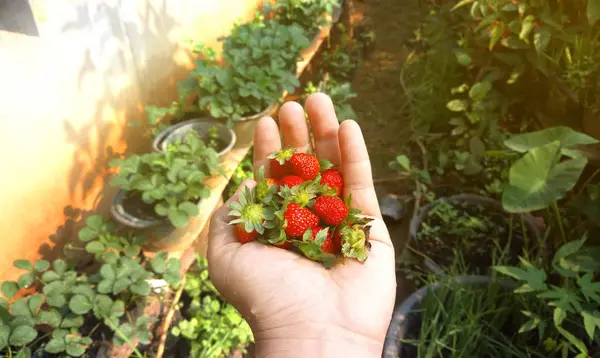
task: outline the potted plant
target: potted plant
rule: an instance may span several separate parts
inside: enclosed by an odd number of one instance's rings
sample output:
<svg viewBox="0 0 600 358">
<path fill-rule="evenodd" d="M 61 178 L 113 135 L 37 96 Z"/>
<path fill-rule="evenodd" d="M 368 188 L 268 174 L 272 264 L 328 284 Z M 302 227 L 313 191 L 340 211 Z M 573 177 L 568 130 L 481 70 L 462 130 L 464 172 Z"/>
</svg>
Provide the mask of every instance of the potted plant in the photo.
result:
<svg viewBox="0 0 600 358">
<path fill-rule="evenodd" d="M 70 245 L 69 250 L 82 250 L 93 256 L 95 264 L 90 272 L 79 272 L 74 264 L 61 258 L 53 261 L 39 260 L 33 263 L 26 260 L 15 260 L 14 266 L 24 271 L 17 282 L 7 281 L 3 282 L 0 289 L 4 298 L 0 298 L 0 354 L 4 357 L 15 357 L 24 358 L 33 356 L 70 357 L 80 357 L 87 353 L 87 357 L 95 357 L 102 347 L 127 345 L 136 357 L 143 357 L 136 345 L 150 343 L 152 336 L 151 330 L 158 317 L 133 313 L 146 305 L 151 296 L 163 295 L 165 291 L 153 292 L 151 281 L 160 280 L 175 289 L 181 282 L 181 264 L 177 259 L 167 259 L 167 253 L 159 253 L 151 260 L 140 255 L 140 238 L 132 235 L 120 235 L 114 231 L 114 227 L 95 214 L 86 220 L 86 226 L 79 233 L 79 239 L 86 244 L 84 250 Z"/>
<path fill-rule="evenodd" d="M 124 160 L 114 160 L 110 165 L 119 167 L 119 174 L 111 180 L 111 184 L 121 189 L 114 197 L 111 213 L 116 221 L 145 235 L 147 240 L 145 246 L 146 250 L 161 250 L 175 246 L 180 246 L 195 240 L 195 230 L 199 220 L 194 219 L 199 213 L 198 204 L 201 199 L 210 196 L 210 187 L 204 182 L 216 172 L 220 170 L 217 153 L 203 142 L 195 131 L 190 131 L 183 140 L 177 140 L 170 145 L 165 152 L 155 152 L 131 156 Z"/>
<path fill-rule="evenodd" d="M 200 119 L 193 119 L 172 125 L 156 135 L 153 142 L 153 147 L 155 151 L 166 151 L 169 145 L 185 137 L 189 131 L 195 131 L 205 143 L 216 151 L 218 156 L 221 157 L 230 151 L 233 147 L 236 140 L 236 136 L 234 131 L 213 118 L 207 117 Z"/>
<path fill-rule="evenodd" d="M 451 264 L 458 251 L 462 253 L 470 273 L 477 273 L 484 274 L 493 264 L 493 258 L 490 254 L 490 247 L 501 247 L 507 256 L 508 262 L 516 264 L 527 242 L 529 242 L 529 249 L 533 250 L 537 245 L 539 234 L 536 229 L 533 217 L 528 214 L 524 214 L 520 217 L 513 217 L 504 211 L 500 202 L 483 196 L 468 194 L 439 198 L 421 209 L 419 213 L 412 218 L 410 225 L 411 242 L 409 244 L 409 250 L 423 257 L 423 264 L 433 272 L 442 273 L 445 267 Z"/>
<path fill-rule="evenodd" d="M 244 350 L 247 345 L 253 342 L 252 332 L 248 324 L 234 307 L 225 301 L 211 283 L 208 271 L 208 263 L 206 259 L 198 255 L 196 263 L 186 275 L 185 291 L 190 302 L 187 311 L 183 312 L 184 318 L 172 331 L 175 336 L 181 336 L 191 342 L 191 357 L 227 357 L 235 350 Z"/>
<path fill-rule="evenodd" d="M 383 357 L 457 357 L 461 356 L 494 357 L 576 357 L 581 358 L 595 356 L 600 352 L 600 335 L 597 330 L 600 320 L 600 299 L 597 279 L 599 270 L 600 248 L 593 246 L 584 246 L 586 239 L 585 235 L 582 239 L 570 241 L 559 247 L 548 266 L 534 263 L 530 260 L 521 257 L 519 266 L 495 266 L 492 276 L 461 276 L 455 269 L 452 276 L 438 277 L 412 295 L 395 310 L 386 340 Z"/>
<path fill-rule="evenodd" d="M 318 32 L 322 27 L 329 26 L 332 22 L 337 22 L 341 14 L 343 0 L 282 0 L 273 4 L 267 3 L 264 9 L 264 13 L 267 17 L 271 17 L 280 23 L 286 25 L 296 24 L 302 27 L 311 39 L 318 36 Z"/>
<path fill-rule="evenodd" d="M 212 56 L 202 56 L 196 63 L 196 67 L 191 73 L 191 77 L 182 84 L 182 92 L 187 93 L 194 92 L 199 94 L 198 108 L 207 110 L 214 118 L 225 118 L 230 121 L 253 120 L 273 112 L 285 91 L 293 91 L 299 84 L 294 70 L 301 50 L 309 45 L 308 40 L 303 30 L 297 25 L 285 26 L 273 20 L 266 20 L 237 25 L 229 36 L 223 40 L 223 65 L 219 64 Z"/>
</svg>

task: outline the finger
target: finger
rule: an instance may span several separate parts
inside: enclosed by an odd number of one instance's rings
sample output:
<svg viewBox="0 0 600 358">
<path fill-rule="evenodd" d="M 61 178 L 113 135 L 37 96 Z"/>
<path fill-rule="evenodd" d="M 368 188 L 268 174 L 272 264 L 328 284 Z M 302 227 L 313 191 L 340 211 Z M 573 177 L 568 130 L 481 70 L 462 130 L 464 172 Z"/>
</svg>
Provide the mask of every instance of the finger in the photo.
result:
<svg viewBox="0 0 600 358">
<path fill-rule="evenodd" d="M 214 212 L 212 216 L 209 230 L 208 251 L 208 257 L 219 249 L 229 244 L 239 244 L 235 236 L 233 226 L 228 223 L 233 219 L 228 214 L 230 210 L 229 205 L 232 202 L 238 200 L 240 192 L 247 187 L 251 189 L 256 185 L 256 181 L 248 179 L 243 182 L 233 196 L 218 209 Z M 236 247 L 237 245 L 231 245 L 232 247 Z"/>
<path fill-rule="evenodd" d="M 338 140 L 338 130 L 340 126 L 331 99 L 326 95 L 322 93 L 316 93 L 309 96 L 306 102 L 306 108 L 315 141 L 315 148 L 317 156 L 321 159 L 329 160 L 335 165 L 340 165 L 340 152 Z"/>
<path fill-rule="evenodd" d="M 279 134 L 279 129 L 276 122 L 270 117 L 264 117 L 256 125 L 254 141 L 254 166 L 255 174 L 261 166 L 265 166 L 265 174 L 268 178 L 269 170 L 267 156 L 274 152 L 281 150 L 281 142 Z"/>
<path fill-rule="evenodd" d="M 296 102 L 290 101 L 283 104 L 279 112 L 279 121 L 283 138 L 283 146 L 295 148 L 298 152 L 309 152 L 311 148 L 310 141 L 309 132 L 304 110 L 300 104 Z"/>
<path fill-rule="evenodd" d="M 352 195 L 352 207 L 362 210 L 363 214 L 381 218 L 381 215 L 376 194 L 373 183 L 372 177 L 371 166 L 365 142 L 358 124 L 352 120 L 346 120 L 340 125 L 339 132 L 339 143 L 341 155 L 341 169 L 344 180 L 344 196 Z"/>
</svg>

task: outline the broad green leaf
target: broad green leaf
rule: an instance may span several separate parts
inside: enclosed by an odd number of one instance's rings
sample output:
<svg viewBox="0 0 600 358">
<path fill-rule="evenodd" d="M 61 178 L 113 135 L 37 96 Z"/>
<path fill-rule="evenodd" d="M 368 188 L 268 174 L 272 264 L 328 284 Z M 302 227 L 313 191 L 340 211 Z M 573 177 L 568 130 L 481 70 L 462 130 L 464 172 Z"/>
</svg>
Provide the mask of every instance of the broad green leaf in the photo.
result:
<svg viewBox="0 0 600 358">
<path fill-rule="evenodd" d="M 557 250 L 553 258 L 552 262 L 556 264 L 562 259 L 567 257 L 573 254 L 578 252 L 587 240 L 587 234 L 582 239 L 570 241 L 564 244 Z"/>
<path fill-rule="evenodd" d="M 43 303 L 44 298 L 42 294 L 37 294 L 30 296 L 27 300 L 27 304 L 31 313 L 34 315 L 36 315 L 39 309 Z"/>
<path fill-rule="evenodd" d="M 82 315 L 77 315 L 72 313 L 68 313 L 63 319 L 60 325 L 61 328 L 76 328 L 81 327 L 84 323 L 84 319 Z"/>
<path fill-rule="evenodd" d="M 134 330 L 133 326 L 129 323 L 122 323 L 118 328 L 119 331 L 128 339 L 132 339 L 133 337 Z M 122 344 L 126 343 L 120 335 L 115 335 L 113 339 L 113 342 L 118 345 L 122 345 Z"/>
<path fill-rule="evenodd" d="M 139 245 L 135 244 L 131 245 L 128 245 L 124 247 L 124 254 L 130 257 L 134 257 L 138 256 L 141 248 Z"/>
<path fill-rule="evenodd" d="M 464 66 L 467 66 L 471 64 L 472 63 L 472 59 L 470 55 L 465 51 L 461 50 L 455 50 L 454 53 L 457 59 L 458 63 Z"/>
<path fill-rule="evenodd" d="M 491 83 L 487 81 L 481 81 L 483 82 L 478 82 L 473 85 L 469 91 L 469 96 L 472 100 L 476 101 L 480 101 L 484 99 L 487 95 L 491 89 L 492 87 Z"/>
<path fill-rule="evenodd" d="M 538 327 L 539 326 L 541 321 L 539 317 L 534 317 L 536 318 L 531 319 L 526 322 L 519 328 L 518 332 L 520 333 L 524 333 L 534 329 Z"/>
<path fill-rule="evenodd" d="M 19 289 L 17 283 L 10 281 L 4 281 L 0 287 L 0 290 L 5 297 L 10 300 L 16 295 Z"/>
<path fill-rule="evenodd" d="M 35 274 L 31 272 L 25 274 L 20 276 L 18 282 L 20 288 L 27 288 L 31 286 L 34 283 L 35 279 Z"/>
<path fill-rule="evenodd" d="M 591 313 L 587 311 L 583 311 L 582 310 L 581 315 L 583 318 L 584 322 L 584 326 L 589 338 L 593 340 L 594 338 L 594 333 L 596 328 L 600 328 L 600 312 L 596 311 L 591 312 Z"/>
<path fill-rule="evenodd" d="M 117 301 L 114 301 L 112 306 L 111 309 L 111 317 L 115 317 L 118 318 L 124 315 L 125 307 L 125 306 L 124 302 L 120 300 L 115 300 Z"/>
<path fill-rule="evenodd" d="M 46 311 L 44 310 L 38 313 L 38 315 L 34 318 L 36 319 L 36 323 L 47 324 L 55 328 L 59 326 L 61 321 L 62 317 L 58 311 L 54 309 Z"/>
<path fill-rule="evenodd" d="M 73 296 L 70 301 L 69 304 L 69 309 L 76 314 L 81 314 L 79 315 L 85 314 L 91 310 L 92 308 L 92 304 L 89 299 L 85 296 L 80 294 L 76 294 L 78 295 Z"/>
<path fill-rule="evenodd" d="M 30 348 L 28 347 L 23 347 L 22 349 L 18 351 L 16 355 L 13 357 L 18 358 L 30 358 L 32 357 L 32 353 Z"/>
<path fill-rule="evenodd" d="M 86 220 L 86 226 L 91 228 L 98 232 L 103 230 L 105 221 L 104 222 L 104 218 L 100 215 L 90 215 Z"/>
<path fill-rule="evenodd" d="M 447 103 L 447 107 L 450 111 L 457 112 L 461 112 L 465 111 L 468 107 L 468 104 L 463 100 L 458 99 L 454 99 Z"/>
<path fill-rule="evenodd" d="M 31 317 L 31 313 L 25 299 L 21 298 L 12 303 L 10 309 L 11 307 L 11 313 L 15 316 L 22 316 Z"/>
<path fill-rule="evenodd" d="M 502 200 L 503 207 L 507 212 L 520 213 L 544 209 L 554 202 L 563 198 L 576 184 L 587 163 L 586 158 L 576 159 L 559 162 L 560 154 L 560 142 L 553 142 L 544 146 L 535 148 L 531 150 L 511 166 L 509 173 L 509 183 L 504 189 Z"/>
<path fill-rule="evenodd" d="M 600 282 L 593 282 L 594 276 L 593 272 L 588 272 L 582 276 L 577 278 L 577 283 L 581 290 L 581 292 L 588 301 L 595 301 L 596 303 L 600 303 Z"/>
<path fill-rule="evenodd" d="M 538 131 L 514 135 L 503 143 L 507 146 L 507 147 L 518 152 L 524 153 L 532 149 L 546 145 L 556 141 L 558 141 L 561 149 L 571 147 L 577 145 L 585 145 L 598 143 L 598 140 L 583 133 L 575 131 L 568 127 L 560 126 L 548 128 Z"/>
<path fill-rule="evenodd" d="M 115 296 L 116 295 L 125 290 L 131 285 L 131 281 L 128 277 L 124 277 L 115 281 L 112 292 Z"/>
<path fill-rule="evenodd" d="M 44 272 L 50 268 L 50 264 L 49 261 L 45 260 L 38 260 L 35 262 L 34 269 L 35 271 L 39 273 L 40 273 Z"/>
<path fill-rule="evenodd" d="M 65 343 L 64 338 L 53 338 L 48 342 L 44 348 L 47 352 L 53 354 L 57 354 L 65 351 L 66 347 Z"/>
<path fill-rule="evenodd" d="M 153 271 L 160 274 L 165 272 L 167 267 L 166 264 L 168 253 L 166 252 L 161 252 L 156 255 L 151 262 L 151 264 Z"/>
<path fill-rule="evenodd" d="M 113 304 L 112 300 L 109 296 L 103 295 L 97 295 L 94 302 L 93 308 L 94 314 L 97 318 L 110 317 L 111 315 L 111 308 Z"/>
<path fill-rule="evenodd" d="M 588 22 L 592 25 L 596 23 L 600 17 L 600 0 L 587 0 L 587 14 Z"/>
<path fill-rule="evenodd" d="M 546 272 L 533 266 L 529 263 L 522 259 L 521 260 L 521 264 L 523 268 L 508 266 L 493 266 L 494 270 L 503 274 L 514 278 L 521 281 L 527 282 L 517 290 L 520 292 L 526 292 L 546 290 L 547 286 L 545 282 L 547 278 Z"/>
<path fill-rule="evenodd" d="M 185 227 L 188 223 L 188 217 L 186 213 L 182 211 L 178 210 L 170 210 L 168 214 L 168 217 L 173 226 L 178 227 Z"/>
<path fill-rule="evenodd" d="M 105 264 L 101 267 L 100 272 L 101 276 L 106 279 L 110 280 L 114 280 L 116 277 L 116 271 L 113 265 L 107 264 Z"/>
<path fill-rule="evenodd" d="M 103 253 L 106 249 L 106 247 L 99 241 L 90 241 L 85 247 L 86 251 L 93 254 L 98 254 Z"/>
<path fill-rule="evenodd" d="M 556 327 L 560 334 L 564 337 L 572 344 L 579 349 L 579 351 L 586 354 L 587 357 L 588 352 L 587 348 L 584 342 L 583 342 L 565 329 L 560 327 Z"/>
<path fill-rule="evenodd" d="M 540 53 L 544 51 L 545 51 L 549 44 L 552 36 L 550 31 L 548 27 L 544 26 L 543 25 L 540 29 L 535 31 L 534 36 L 534 46 L 537 52 Z"/>
<path fill-rule="evenodd" d="M 27 260 L 17 260 L 12 264 L 17 268 L 19 268 L 24 270 L 31 271 L 33 270 L 33 267 L 31 262 Z"/>
<path fill-rule="evenodd" d="M 68 267 L 67 263 L 63 260 L 62 259 L 58 259 L 54 261 L 53 260 L 53 265 L 54 271 L 60 275 L 62 275 L 67 271 Z"/>
<path fill-rule="evenodd" d="M 29 326 L 20 326 L 15 329 L 12 332 L 9 339 L 9 344 L 15 346 L 22 346 L 27 344 L 33 341 L 37 336 L 37 331 L 33 327 Z"/>
<path fill-rule="evenodd" d="M 85 284 L 81 284 L 77 286 L 70 292 L 73 294 L 80 294 L 86 297 L 91 301 L 93 301 L 95 297 L 95 292 L 89 285 Z"/>
<path fill-rule="evenodd" d="M 86 350 L 84 345 L 78 343 L 72 342 L 73 343 L 68 343 L 66 346 L 66 353 L 71 356 L 74 357 L 78 357 L 82 356 L 85 352 Z"/>
<path fill-rule="evenodd" d="M 113 288 L 114 284 L 114 280 L 110 279 L 103 279 L 97 286 L 97 291 L 102 294 L 107 294 L 112 293 Z"/>
<path fill-rule="evenodd" d="M 86 242 L 91 240 L 97 237 L 98 233 L 94 230 L 93 229 L 88 227 L 84 227 L 79 231 L 78 236 L 79 240 Z"/>
<path fill-rule="evenodd" d="M 489 51 L 493 50 L 497 42 L 499 41 L 503 34 L 505 26 L 505 22 L 499 21 L 501 22 L 494 23 L 490 31 L 490 34 Z"/>
<path fill-rule="evenodd" d="M 199 210 L 197 205 L 196 205 L 191 202 L 184 202 L 179 205 L 179 209 L 184 212 L 189 216 L 196 216 L 199 214 Z"/>
<path fill-rule="evenodd" d="M 531 15 L 527 15 L 524 20 L 523 18 L 521 30 L 519 34 L 519 39 L 529 43 L 528 41 L 530 34 L 534 27 L 535 16 Z"/>
<path fill-rule="evenodd" d="M 43 273 L 41 277 L 42 281 L 46 284 L 59 280 L 61 277 L 59 274 L 54 271 L 50 270 L 52 271 L 47 271 Z"/>
<path fill-rule="evenodd" d="M 8 343 L 10 335 L 11 330 L 9 326 L 0 326 L 0 350 L 2 350 L 8 346 Z"/>
<path fill-rule="evenodd" d="M 50 306 L 55 307 L 61 307 L 66 304 L 66 300 L 65 295 L 58 291 L 53 291 L 49 293 L 48 293 L 46 297 L 46 301 Z"/>
<path fill-rule="evenodd" d="M 150 294 L 151 290 L 151 288 L 149 284 L 144 280 L 140 280 L 136 282 L 130 287 L 131 292 L 141 296 L 146 296 Z"/>
<path fill-rule="evenodd" d="M 567 316 L 567 312 L 561 307 L 556 307 L 554 310 L 553 316 L 553 320 L 556 327 L 559 327 Z"/>
</svg>

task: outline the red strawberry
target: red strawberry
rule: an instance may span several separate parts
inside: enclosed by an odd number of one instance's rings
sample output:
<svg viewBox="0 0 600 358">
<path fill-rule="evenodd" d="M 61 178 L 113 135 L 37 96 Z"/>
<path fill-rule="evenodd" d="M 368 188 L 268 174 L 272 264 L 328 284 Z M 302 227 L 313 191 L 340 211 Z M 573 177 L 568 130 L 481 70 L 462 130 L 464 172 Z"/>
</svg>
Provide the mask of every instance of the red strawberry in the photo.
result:
<svg viewBox="0 0 600 358">
<path fill-rule="evenodd" d="M 274 185 L 278 185 L 278 180 L 274 178 L 266 178 L 267 184 L 270 186 Z"/>
<path fill-rule="evenodd" d="M 341 173 L 336 169 L 327 169 L 321 173 L 321 178 L 322 176 L 321 183 L 323 185 L 327 185 L 331 188 L 337 188 L 337 195 L 341 197 L 344 183 Z"/>
<path fill-rule="evenodd" d="M 250 242 L 254 240 L 259 236 L 258 232 L 254 231 L 254 230 L 248 233 L 245 229 L 245 224 L 240 222 L 236 224 L 234 228 L 235 234 L 238 239 L 240 243 L 244 244 Z"/>
<path fill-rule="evenodd" d="M 333 237 L 333 243 L 336 250 L 336 251 L 341 252 L 342 246 L 342 238 L 340 233 L 343 226 L 340 225 L 335 231 Z"/>
<path fill-rule="evenodd" d="M 296 150 L 292 148 L 287 148 L 272 154 L 267 157 L 270 159 L 270 174 L 273 178 L 278 179 L 290 173 L 289 161 L 292 157 Z"/>
<path fill-rule="evenodd" d="M 294 203 L 292 203 L 287 206 L 283 216 L 286 223 L 285 229 L 285 233 L 290 236 L 295 237 L 301 236 L 309 229 L 315 226 L 319 223 L 319 218 L 312 212 L 308 209 L 302 207 Z"/>
<path fill-rule="evenodd" d="M 316 199 L 313 208 L 316 214 L 325 222 L 329 225 L 337 225 L 341 223 L 348 213 L 348 208 L 342 199 L 338 197 L 332 196 L 321 196 Z"/>
<path fill-rule="evenodd" d="M 288 241 L 284 241 L 283 243 L 275 244 L 272 245 L 274 246 L 286 250 L 291 249 L 292 246 L 290 242 Z"/>
<path fill-rule="evenodd" d="M 283 177 L 279 180 L 279 185 L 282 187 L 286 186 L 290 188 L 294 187 L 295 186 L 301 185 L 304 181 L 303 179 L 297 176 L 292 175 L 288 175 Z"/>
<path fill-rule="evenodd" d="M 292 174 L 296 175 L 306 180 L 312 180 L 319 174 L 320 170 L 320 165 L 319 161 L 317 157 L 313 155 L 305 153 L 294 153 L 289 162 Z"/>
<path fill-rule="evenodd" d="M 335 248 L 331 233 L 331 231 L 327 231 L 327 236 L 325 240 L 321 246 L 321 250 L 326 253 L 333 254 L 335 254 Z M 312 240 L 314 241 L 319 231 L 323 230 L 323 228 L 319 226 L 316 226 L 312 228 Z"/>
</svg>

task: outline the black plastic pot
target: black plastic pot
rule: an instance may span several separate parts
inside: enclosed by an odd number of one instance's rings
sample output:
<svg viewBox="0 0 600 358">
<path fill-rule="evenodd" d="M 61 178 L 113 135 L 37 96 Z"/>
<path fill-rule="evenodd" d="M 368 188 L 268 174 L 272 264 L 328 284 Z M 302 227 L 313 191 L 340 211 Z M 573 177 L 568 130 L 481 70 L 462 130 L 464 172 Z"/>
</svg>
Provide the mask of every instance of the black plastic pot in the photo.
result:
<svg viewBox="0 0 600 358">
<path fill-rule="evenodd" d="M 412 217 L 410 224 L 410 232 L 411 240 L 416 244 L 418 244 L 418 233 L 424 217 L 430 211 L 442 200 L 448 200 L 471 203 L 475 205 L 480 205 L 492 211 L 509 214 L 503 210 L 502 205 L 499 201 L 483 196 L 472 194 L 460 194 L 439 199 L 431 203 L 420 209 L 418 215 Z M 539 234 L 536 226 L 534 217 L 526 212 L 523 217 L 528 237 L 535 237 Z M 442 268 L 434 262 L 427 258 L 425 258 L 423 263 L 426 268 L 430 271 L 437 274 L 443 274 Z"/>
<path fill-rule="evenodd" d="M 196 239 L 202 215 L 194 217 L 189 217 L 189 224 L 181 228 L 174 227 L 167 218 L 158 218 L 154 219 L 146 218 L 141 218 L 132 213 L 124 204 L 127 199 L 127 191 L 119 190 L 114 197 L 110 210 L 112 217 L 120 224 L 136 232 L 145 238 L 145 243 L 142 245 L 145 250 L 154 252 L 159 251 L 175 251 L 186 249 Z"/>
<path fill-rule="evenodd" d="M 439 282 L 431 285 L 423 287 L 415 292 L 410 296 L 400 305 L 395 309 L 385 339 L 382 358 L 413 358 L 417 357 L 417 350 L 414 345 L 403 343 L 402 340 L 407 339 L 418 339 L 421 325 L 420 304 L 423 298 L 430 292 L 435 292 L 441 287 Z M 485 276 L 470 275 L 453 278 L 456 285 L 484 285 L 489 283 L 491 277 Z M 511 290 L 515 285 L 510 281 L 502 281 L 502 285 Z"/>
<path fill-rule="evenodd" d="M 270 116 L 274 114 L 276 111 L 278 107 L 278 103 L 274 103 L 270 105 L 265 109 L 259 113 L 250 115 L 244 116 L 237 121 L 236 122 L 250 121 L 254 120 L 258 120 L 266 116 Z"/>
<path fill-rule="evenodd" d="M 155 151 L 165 151 L 169 143 L 182 139 L 192 130 L 196 131 L 207 142 L 209 132 L 214 126 L 217 130 L 217 140 L 224 144 L 214 149 L 221 156 L 230 151 L 236 141 L 236 136 L 232 129 L 229 128 L 217 120 L 210 117 L 204 117 L 206 118 L 194 119 L 182 122 L 169 127 L 157 135 L 153 142 L 153 147 Z"/>
</svg>

